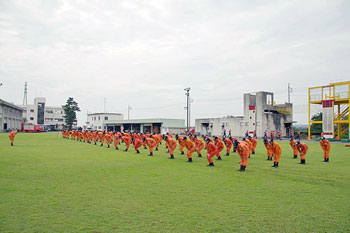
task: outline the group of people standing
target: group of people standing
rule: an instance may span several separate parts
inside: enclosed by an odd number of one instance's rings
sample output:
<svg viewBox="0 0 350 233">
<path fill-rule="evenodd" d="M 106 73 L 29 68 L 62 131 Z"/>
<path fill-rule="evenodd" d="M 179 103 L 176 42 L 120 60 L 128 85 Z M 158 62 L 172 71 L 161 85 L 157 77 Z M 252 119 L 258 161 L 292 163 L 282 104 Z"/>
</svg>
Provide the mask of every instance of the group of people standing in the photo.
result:
<svg viewBox="0 0 350 233">
<path fill-rule="evenodd" d="M 178 146 L 181 155 L 184 155 L 186 148 L 187 162 L 193 162 L 192 154 L 197 153 L 198 158 L 202 157 L 202 150 L 205 149 L 207 153 L 208 167 L 215 167 L 213 157 L 217 156 L 216 160 L 222 160 L 220 154 L 226 146 L 226 156 L 229 156 L 231 151 L 237 152 L 240 157 L 240 168 L 238 171 L 242 172 L 246 170 L 250 156 L 255 154 L 255 149 L 258 143 L 256 139 L 248 135 L 241 140 L 231 136 L 225 137 L 225 134 L 221 137 L 214 136 L 213 138 L 206 136 L 202 136 L 203 140 L 199 137 L 195 135 L 185 136 L 183 135 L 159 134 L 127 133 L 121 132 L 91 131 L 66 130 L 62 132 L 62 136 L 67 139 L 75 140 L 102 146 L 106 143 L 108 149 L 112 146 L 118 151 L 120 143 L 125 143 L 125 147 L 124 151 L 128 151 L 132 144 L 136 153 L 140 153 L 139 147 L 149 150 L 149 156 L 153 156 L 153 152 L 158 150 L 163 141 L 170 156 L 169 159 L 175 159 L 174 152 Z M 265 131 L 264 140 L 264 145 L 267 151 L 267 160 L 273 161 L 273 167 L 278 168 L 282 153 L 282 150 L 278 142 L 277 143 L 271 134 L 269 141 Z M 293 158 L 296 160 L 299 154 L 300 158 L 300 164 L 306 164 L 306 154 L 308 151 L 308 145 L 300 142 L 300 134 L 296 136 L 296 140 L 291 132 L 289 143 L 293 151 Z M 329 162 L 330 148 L 330 142 L 323 137 L 320 140 L 321 147 L 324 152 L 324 162 Z M 9 136 L 12 147 L 14 144 L 14 138 L 18 131 L 11 131 Z"/>
</svg>

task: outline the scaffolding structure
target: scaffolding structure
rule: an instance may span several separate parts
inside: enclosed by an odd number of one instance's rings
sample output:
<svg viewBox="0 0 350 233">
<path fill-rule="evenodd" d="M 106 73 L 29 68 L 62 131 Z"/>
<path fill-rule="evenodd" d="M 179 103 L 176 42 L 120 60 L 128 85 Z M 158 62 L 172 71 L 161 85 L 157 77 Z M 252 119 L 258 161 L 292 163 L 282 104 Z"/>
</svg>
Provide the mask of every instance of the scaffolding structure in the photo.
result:
<svg viewBox="0 0 350 233">
<path fill-rule="evenodd" d="M 338 139 L 342 139 L 344 135 L 348 133 L 348 137 L 350 140 L 350 133 L 348 132 L 350 127 L 349 111 L 350 101 L 350 81 L 346 81 L 344 82 L 330 83 L 329 85 L 323 86 L 313 87 L 309 88 L 308 93 L 308 139 L 311 140 L 311 124 L 322 124 L 323 133 L 333 138 Z M 323 115 L 322 120 L 318 121 L 312 121 L 312 119 L 310 108 L 314 105 L 322 106 L 323 111 Z M 331 115 L 326 114 L 328 113 L 326 109 L 329 109 Z M 331 133 L 326 133 L 327 130 L 331 130 Z"/>
</svg>

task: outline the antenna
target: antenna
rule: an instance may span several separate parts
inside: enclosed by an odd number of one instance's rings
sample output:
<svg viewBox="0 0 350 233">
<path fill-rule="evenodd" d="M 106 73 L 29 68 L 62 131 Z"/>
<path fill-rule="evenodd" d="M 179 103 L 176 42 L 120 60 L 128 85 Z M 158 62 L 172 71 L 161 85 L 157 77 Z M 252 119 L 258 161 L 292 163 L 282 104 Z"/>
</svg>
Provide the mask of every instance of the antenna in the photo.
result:
<svg viewBox="0 0 350 233">
<path fill-rule="evenodd" d="M 27 82 L 25 82 L 24 91 L 23 105 L 27 106 Z"/>
</svg>

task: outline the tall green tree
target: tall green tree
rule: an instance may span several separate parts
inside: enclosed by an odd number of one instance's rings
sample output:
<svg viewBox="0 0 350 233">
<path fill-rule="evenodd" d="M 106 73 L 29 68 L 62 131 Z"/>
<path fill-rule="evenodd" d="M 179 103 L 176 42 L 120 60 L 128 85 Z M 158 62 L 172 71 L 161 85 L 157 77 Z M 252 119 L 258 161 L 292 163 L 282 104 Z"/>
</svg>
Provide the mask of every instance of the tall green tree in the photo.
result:
<svg viewBox="0 0 350 233">
<path fill-rule="evenodd" d="M 75 100 L 71 97 L 69 97 L 65 105 L 62 105 L 65 115 L 64 114 L 65 122 L 69 130 L 71 130 L 73 125 L 73 124 L 77 122 L 76 113 L 76 112 L 80 111 L 80 108 L 78 107 L 78 103 L 74 101 Z"/>
<path fill-rule="evenodd" d="M 322 132 L 322 124 L 311 124 L 311 134 L 321 134 Z M 322 112 L 318 113 L 317 113 L 312 116 L 311 120 L 314 121 L 322 121 Z"/>
</svg>

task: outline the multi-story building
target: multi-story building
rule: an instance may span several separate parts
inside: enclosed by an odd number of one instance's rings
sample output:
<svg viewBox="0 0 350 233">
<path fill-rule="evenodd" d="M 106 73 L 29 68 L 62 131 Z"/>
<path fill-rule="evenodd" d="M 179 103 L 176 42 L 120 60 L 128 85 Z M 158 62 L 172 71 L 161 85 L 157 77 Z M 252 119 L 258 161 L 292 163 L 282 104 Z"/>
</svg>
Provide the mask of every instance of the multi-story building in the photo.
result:
<svg viewBox="0 0 350 233">
<path fill-rule="evenodd" d="M 86 123 L 87 129 L 92 130 L 107 130 L 107 126 L 105 125 L 105 121 L 110 121 L 123 120 L 123 114 L 117 113 L 89 113 L 91 114 L 87 114 L 87 121 Z"/>
<path fill-rule="evenodd" d="M 13 104 L 0 99 L 0 132 L 5 132 L 13 130 L 21 130 L 21 125 L 24 120 L 22 114 L 23 116 L 23 109 Z"/>
<path fill-rule="evenodd" d="M 25 118 L 26 123 L 31 123 L 37 125 L 44 125 L 45 128 L 51 130 L 56 130 L 61 129 L 65 125 L 63 108 L 60 106 L 46 106 L 46 99 L 43 97 L 38 97 L 34 99 L 34 104 L 32 105 L 20 105 L 20 107 L 24 109 L 23 113 L 23 117 Z"/>
<path fill-rule="evenodd" d="M 261 91 L 262 92 L 250 93 L 244 93 L 244 116 L 231 116 L 220 118 L 211 118 L 197 119 L 195 120 L 196 132 L 202 135 L 214 135 L 218 136 L 223 135 L 224 132 L 228 133 L 230 130 L 232 136 L 244 136 L 247 131 L 251 135 L 256 134 L 257 137 L 263 137 L 265 130 L 268 132 L 272 131 L 277 132 L 281 132 L 282 136 L 288 136 L 291 131 L 291 128 L 293 123 L 293 106 L 291 103 L 279 104 L 274 104 L 274 93 Z"/>
</svg>

